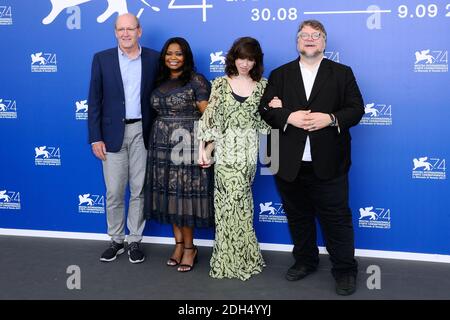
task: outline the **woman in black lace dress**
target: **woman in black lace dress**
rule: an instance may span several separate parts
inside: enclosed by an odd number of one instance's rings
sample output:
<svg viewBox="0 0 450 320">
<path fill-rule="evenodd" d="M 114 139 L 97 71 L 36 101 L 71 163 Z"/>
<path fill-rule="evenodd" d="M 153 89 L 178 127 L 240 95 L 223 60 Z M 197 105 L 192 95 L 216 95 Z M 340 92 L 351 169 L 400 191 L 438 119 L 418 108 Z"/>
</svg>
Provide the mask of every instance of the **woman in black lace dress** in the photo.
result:
<svg viewBox="0 0 450 320">
<path fill-rule="evenodd" d="M 160 62 L 160 74 L 157 80 L 157 88 L 152 92 L 151 103 L 157 114 L 156 118 L 151 131 L 146 173 L 146 182 L 144 190 L 144 212 L 147 219 L 153 219 L 159 222 L 172 224 L 176 244 L 173 253 L 167 262 L 167 266 L 178 266 L 178 271 L 183 272 L 191 271 L 197 259 L 197 249 L 193 243 L 193 227 L 209 227 L 214 225 L 213 208 L 213 187 L 212 174 L 210 170 L 201 169 L 197 163 L 197 142 L 194 130 L 202 113 L 206 108 L 210 92 L 210 84 L 201 74 L 195 73 L 195 69 L 192 52 L 188 43 L 185 39 L 176 37 L 168 40 L 161 51 Z"/>
</svg>

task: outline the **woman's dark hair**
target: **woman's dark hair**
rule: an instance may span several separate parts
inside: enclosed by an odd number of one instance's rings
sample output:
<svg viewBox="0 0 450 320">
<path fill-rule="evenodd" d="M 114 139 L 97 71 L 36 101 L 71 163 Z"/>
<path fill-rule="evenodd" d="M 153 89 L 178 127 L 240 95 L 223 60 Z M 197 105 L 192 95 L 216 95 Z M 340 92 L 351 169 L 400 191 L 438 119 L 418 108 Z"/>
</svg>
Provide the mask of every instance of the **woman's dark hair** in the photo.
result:
<svg viewBox="0 0 450 320">
<path fill-rule="evenodd" d="M 249 74 L 251 78 L 255 81 L 259 81 L 261 78 L 264 70 L 263 63 L 263 53 L 260 45 L 258 41 L 251 37 L 242 37 L 235 40 L 235 41 L 226 56 L 226 63 L 225 72 L 229 77 L 238 75 L 238 71 L 235 62 L 238 59 L 248 59 L 255 62 L 254 67 L 250 70 Z"/>
<path fill-rule="evenodd" d="M 181 80 L 183 86 L 187 84 L 191 79 L 195 71 L 195 67 L 194 63 L 193 54 L 189 44 L 184 38 L 178 37 L 175 37 L 168 39 L 161 50 L 159 61 L 159 74 L 156 81 L 157 86 L 161 84 L 166 80 L 170 79 L 170 69 L 166 66 L 165 61 L 165 56 L 167 52 L 169 46 L 174 43 L 178 44 L 180 46 L 182 53 L 184 57 L 184 63 L 182 67 L 182 72 L 178 79 Z"/>
</svg>

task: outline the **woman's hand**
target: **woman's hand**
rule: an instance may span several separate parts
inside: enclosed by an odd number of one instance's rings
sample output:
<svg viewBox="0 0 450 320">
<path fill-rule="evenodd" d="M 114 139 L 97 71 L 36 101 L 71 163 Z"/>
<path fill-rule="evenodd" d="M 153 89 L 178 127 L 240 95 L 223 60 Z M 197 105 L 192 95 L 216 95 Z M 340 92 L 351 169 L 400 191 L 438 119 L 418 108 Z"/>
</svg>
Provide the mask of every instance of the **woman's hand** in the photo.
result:
<svg viewBox="0 0 450 320">
<path fill-rule="evenodd" d="M 280 108 L 284 105 L 282 105 L 282 101 L 276 96 L 269 102 L 268 106 L 272 108 Z"/>
<path fill-rule="evenodd" d="M 210 167 L 213 163 L 212 153 L 215 147 L 214 142 L 210 142 L 206 143 L 202 140 L 199 145 L 199 157 L 198 162 L 201 168 L 206 168 Z"/>
</svg>

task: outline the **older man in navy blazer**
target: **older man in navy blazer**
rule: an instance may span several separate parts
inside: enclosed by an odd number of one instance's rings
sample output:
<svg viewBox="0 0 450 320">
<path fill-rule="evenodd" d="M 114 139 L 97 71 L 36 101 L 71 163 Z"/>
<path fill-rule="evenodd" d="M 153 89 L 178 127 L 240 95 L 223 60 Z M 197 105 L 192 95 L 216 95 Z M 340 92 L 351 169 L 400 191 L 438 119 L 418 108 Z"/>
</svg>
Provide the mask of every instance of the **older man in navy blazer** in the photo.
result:
<svg viewBox="0 0 450 320">
<path fill-rule="evenodd" d="M 127 237 L 129 261 L 133 263 L 139 263 L 145 261 L 145 255 L 139 247 L 145 223 L 143 215 L 143 190 L 148 140 L 152 119 L 150 98 L 158 68 L 159 52 L 139 46 L 139 39 L 143 33 L 138 18 L 131 14 L 123 14 L 117 18 L 115 25 L 115 35 L 118 41 L 118 46 L 95 54 L 93 59 L 88 104 L 88 116 L 89 138 L 94 155 L 102 161 L 104 177 L 107 191 L 106 204 L 108 232 L 112 240 L 110 246 L 102 255 L 100 260 L 107 262 L 115 260 L 117 256 L 125 252 L 125 191 L 128 183 L 130 188 L 130 195 L 127 222 L 129 233 Z"/>
<path fill-rule="evenodd" d="M 259 110 L 264 120 L 274 128 L 280 130 L 279 146 L 279 169 L 276 173 L 275 180 L 282 199 L 294 245 L 293 254 L 296 261 L 286 274 L 286 279 L 292 281 L 299 280 L 316 270 L 319 262 L 319 252 L 317 247 L 315 217 L 319 220 L 328 252 L 332 263 L 332 273 L 336 281 L 336 292 L 341 295 L 351 295 L 356 288 L 357 262 L 354 258 L 354 241 L 352 217 L 348 202 L 348 173 L 351 163 L 351 139 L 349 128 L 357 124 L 364 113 L 363 100 L 351 68 L 324 58 L 324 52 L 327 34 L 323 25 L 317 20 L 307 20 L 300 25 L 297 35 L 297 45 L 301 57 L 274 70 L 271 74 Z"/>
</svg>

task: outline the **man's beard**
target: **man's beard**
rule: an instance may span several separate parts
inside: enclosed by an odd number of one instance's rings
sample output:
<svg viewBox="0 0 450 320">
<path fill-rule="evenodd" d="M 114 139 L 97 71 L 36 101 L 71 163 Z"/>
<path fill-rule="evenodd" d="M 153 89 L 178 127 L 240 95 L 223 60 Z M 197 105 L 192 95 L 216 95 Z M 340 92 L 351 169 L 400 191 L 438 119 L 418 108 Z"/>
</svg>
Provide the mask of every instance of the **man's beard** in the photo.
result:
<svg viewBox="0 0 450 320">
<path fill-rule="evenodd" d="M 303 57 L 310 58 L 315 58 L 320 56 L 323 52 L 324 51 L 317 50 L 310 54 L 308 54 L 305 50 L 301 50 L 300 52 Z"/>
</svg>

